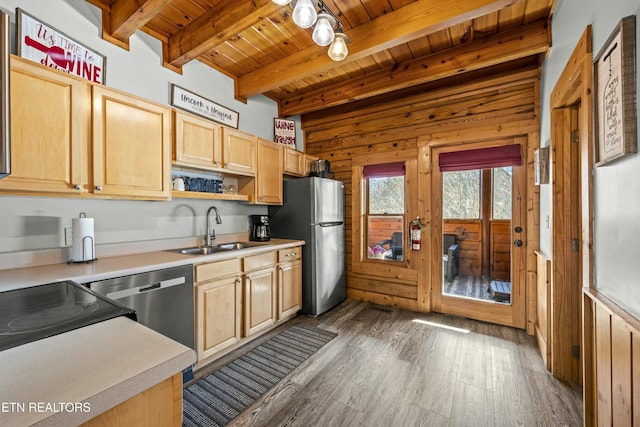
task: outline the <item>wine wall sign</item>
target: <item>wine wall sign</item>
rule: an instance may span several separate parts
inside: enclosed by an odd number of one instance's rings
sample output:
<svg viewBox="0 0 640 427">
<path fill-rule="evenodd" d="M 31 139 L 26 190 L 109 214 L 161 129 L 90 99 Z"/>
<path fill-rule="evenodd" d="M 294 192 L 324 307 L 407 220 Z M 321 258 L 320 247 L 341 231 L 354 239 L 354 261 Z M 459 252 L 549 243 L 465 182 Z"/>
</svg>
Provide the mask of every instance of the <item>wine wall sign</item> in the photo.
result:
<svg viewBox="0 0 640 427">
<path fill-rule="evenodd" d="M 17 52 L 19 56 L 58 70 L 75 75 L 90 81 L 101 84 L 105 84 L 105 57 L 97 52 L 90 49 L 80 43 L 18 8 L 16 12 L 17 30 Z"/>
</svg>

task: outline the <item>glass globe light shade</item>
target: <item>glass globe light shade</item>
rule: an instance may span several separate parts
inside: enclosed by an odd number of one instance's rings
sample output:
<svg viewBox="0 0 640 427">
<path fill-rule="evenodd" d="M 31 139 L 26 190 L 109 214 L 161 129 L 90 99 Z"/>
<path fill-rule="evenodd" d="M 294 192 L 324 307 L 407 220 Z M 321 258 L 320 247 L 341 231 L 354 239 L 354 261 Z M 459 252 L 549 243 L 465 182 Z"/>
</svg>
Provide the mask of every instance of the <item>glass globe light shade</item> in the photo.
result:
<svg viewBox="0 0 640 427">
<path fill-rule="evenodd" d="M 325 12 L 321 11 L 318 15 L 317 20 L 312 36 L 312 38 L 317 45 L 322 46 L 328 46 L 333 41 L 335 36 L 333 28 L 336 22 L 334 18 L 329 14 Z"/>
<path fill-rule="evenodd" d="M 316 21 L 317 17 L 317 13 L 314 6 L 310 0 L 298 0 L 295 6 L 292 15 L 293 22 L 301 28 L 310 28 Z"/>
<path fill-rule="evenodd" d="M 281 6 L 285 6 L 289 4 L 292 1 L 290 0 L 271 0 L 276 4 L 277 4 Z"/>
<path fill-rule="evenodd" d="M 328 55 L 332 60 L 336 61 L 340 61 L 346 58 L 348 54 L 347 44 L 349 41 L 349 37 L 344 33 L 339 31 L 335 33 L 335 37 L 328 51 Z"/>
</svg>

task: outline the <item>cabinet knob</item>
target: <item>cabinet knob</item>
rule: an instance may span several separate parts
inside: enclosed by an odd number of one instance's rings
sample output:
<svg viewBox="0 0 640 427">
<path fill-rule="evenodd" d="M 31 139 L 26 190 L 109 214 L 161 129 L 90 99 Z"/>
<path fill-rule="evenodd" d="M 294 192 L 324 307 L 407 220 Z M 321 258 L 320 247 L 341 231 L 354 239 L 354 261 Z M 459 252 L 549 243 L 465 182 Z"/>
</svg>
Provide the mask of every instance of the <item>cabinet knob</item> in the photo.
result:
<svg viewBox="0 0 640 427">
<path fill-rule="evenodd" d="M 215 163 L 214 161 L 214 167 L 220 167 L 220 162 L 216 161 Z"/>
<path fill-rule="evenodd" d="M 259 197 L 258 200 L 259 201 L 263 201 L 263 197 Z"/>
<path fill-rule="evenodd" d="M 230 166 L 231 165 L 227 162 L 223 164 L 225 165 L 224 166 L 225 168 L 229 168 Z"/>
<path fill-rule="evenodd" d="M 102 191 L 103 189 L 101 185 L 97 185 L 95 188 L 96 191 Z"/>
<path fill-rule="evenodd" d="M 74 184 L 73 187 L 74 190 L 80 190 L 81 188 L 82 187 L 78 184 Z"/>
</svg>

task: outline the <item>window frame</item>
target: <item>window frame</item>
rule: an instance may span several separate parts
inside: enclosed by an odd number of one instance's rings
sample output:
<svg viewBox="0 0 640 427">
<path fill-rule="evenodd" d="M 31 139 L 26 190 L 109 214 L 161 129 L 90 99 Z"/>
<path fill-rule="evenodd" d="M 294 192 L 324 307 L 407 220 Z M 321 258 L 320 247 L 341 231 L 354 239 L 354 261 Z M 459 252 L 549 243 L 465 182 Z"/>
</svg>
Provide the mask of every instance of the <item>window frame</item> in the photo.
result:
<svg viewBox="0 0 640 427">
<path fill-rule="evenodd" d="M 403 261 L 404 257 L 408 250 L 406 229 L 406 225 L 408 222 L 406 214 L 407 210 L 407 202 L 406 198 L 407 192 L 407 188 L 406 171 L 403 176 L 403 207 L 401 213 L 381 213 L 372 214 L 370 211 L 371 190 L 370 185 L 370 180 L 375 178 L 362 176 L 364 190 L 363 195 L 364 210 L 363 214 L 364 218 L 363 223 L 364 239 L 367 243 L 367 254 L 363 256 L 368 260 L 380 261 L 389 262 L 387 261 L 398 262 Z M 369 242 L 370 232 L 369 222 L 372 217 L 377 218 L 392 218 L 401 217 L 402 247 L 401 245 L 403 257 L 401 259 L 383 258 L 379 258 L 374 256 L 370 256 L 368 249 L 372 243 Z"/>
<path fill-rule="evenodd" d="M 416 280 L 417 270 L 417 259 L 420 253 L 409 250 L 406 241 L 402 261 L 390 262 L 382 262 L 367 257 L 366 219 L 365 214 L 368 210 L 364 196 L 368 190 L 363 179 L 363 167 L 367 165 L 396 162 L 401 161 L 405 163 L 405 203 L 404 221 L 405 239 L 408 231 L 408 221 L 417 217 L 418 207 L 418 163 L 417 148 L 392 152 L 385 152 L 354 156 L 352 160 L 351 170 L 352 174 L 351 235 L 352 242 L 351 261 L 351 272 L 358 275 L 377 276 L 397 280 Z"/>
</svg>

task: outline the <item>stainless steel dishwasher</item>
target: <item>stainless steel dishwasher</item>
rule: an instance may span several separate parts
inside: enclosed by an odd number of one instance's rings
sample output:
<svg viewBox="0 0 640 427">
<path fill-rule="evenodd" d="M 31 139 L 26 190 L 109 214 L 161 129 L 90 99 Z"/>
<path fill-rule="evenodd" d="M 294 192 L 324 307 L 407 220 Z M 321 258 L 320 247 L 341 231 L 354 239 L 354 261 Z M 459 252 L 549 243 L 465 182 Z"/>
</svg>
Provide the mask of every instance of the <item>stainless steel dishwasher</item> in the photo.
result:
<svg viewBox="0 0 640 427">
<path fill-rule="evenodd" d="M 97 293 L 117 302 L 136 311 L 138 322 L 166 336 L 195 350 L 193 266 L 188 265 L 115 278 L 87 283 L 88 287 Z"/>
</svg>

